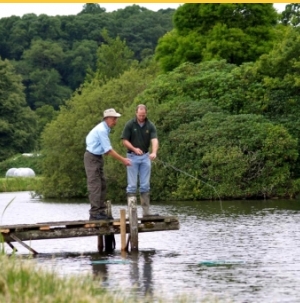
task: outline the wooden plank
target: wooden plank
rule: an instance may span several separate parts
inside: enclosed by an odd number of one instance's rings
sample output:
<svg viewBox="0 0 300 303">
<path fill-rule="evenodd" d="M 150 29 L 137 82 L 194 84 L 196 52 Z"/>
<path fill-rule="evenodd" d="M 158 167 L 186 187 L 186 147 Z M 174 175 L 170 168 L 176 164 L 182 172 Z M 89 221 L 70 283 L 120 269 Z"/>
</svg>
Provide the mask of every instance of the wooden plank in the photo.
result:
<svg viewBox="0 0 300 303">
<path fill-rule="evenodd" d="M 180 229 L 180 225 L 178 221 L 176 222 L 172 222 L 168 223 L 162 222 L 158 222 L 147 224 L 139 224 L 138 231 L 141 232 L 148 232 L 163 231 L 174 230 L 178 230 Z"/>
<path fill-rule="evenodd" d="M 61 228 L 46 230 L 40 230 L 18 231 L 13 233 L 21 240 L 24 241 L 31 240 L 54 239 L 80 237 L 96 236 L 101 235 L 120 234 L 120 226 L 105 225 L 107 226 L 102 226 L 90 228 L 84 228 L 86 227 L 70 229 Z M 149 222 L 146 224 L 139 223 L 137 226 L 139 232 L 169 231 L 170 230 L 178 230 L 180 226 L 178 221 L 169 223 L 161 222 Z M 6 243 L 7 242 L 15 242 L 10 236 L 10 234 L 3 233 L 2 235 Z M 126 232 L 130 233 L 130 229 L 129 225 L 126 225 Z"/>
<path fill-rule="evenodd" d="M 174 216 L 148 216 L 146 217 L 139 218 L 137 219 L 141 221 L 142 222 L 147 222 L 151 221 L 156 222 L 167 222 L 178 221 L 178 217 Z"/>
<path fill-rule="evenodd" d="M 38 254 L 38 252 L 33 249 L 25 243 L 20 240 L 16 235 L 12 234 L 10 234 L 10 237 L 26 248 L 34 254 Z"/>
<path fill-rule="evenodd" d="M 5 230 L 9 229 L 11 231 L 16 229 L 20 230 L 25 229 L 38 229 L 43 226 L 58 227 L 74 226 L 74 225 L 78 226 L 82 226 L 86 224 L 93 223 L 105 222 L 109 222 L 113 224 L 118 225 L 119 219 L 115 220 L 92 220 L 94 221 L 86 220 L 67 221 L 49 222 L 43 222 L 32 224 L 26 224 L 4 225 L 0 225 L 0 230 Z M 142 222 L 153 221 L 177 221 L 178 219 L 177 217 L 171 216 L 150 216 L 152 217 L 147 217 L 145 218 L 143 217 L 137 219 Z M 126 220 L 129 221 L 129 219 Z"/>
</svg>

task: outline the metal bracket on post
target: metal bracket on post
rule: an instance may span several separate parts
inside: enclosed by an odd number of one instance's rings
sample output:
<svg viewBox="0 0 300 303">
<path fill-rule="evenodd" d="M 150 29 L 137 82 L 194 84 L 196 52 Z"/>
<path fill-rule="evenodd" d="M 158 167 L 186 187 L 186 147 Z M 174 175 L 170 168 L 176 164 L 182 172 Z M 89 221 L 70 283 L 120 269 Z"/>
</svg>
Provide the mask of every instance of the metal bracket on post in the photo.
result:
<svg viewBox="0 0 300 303">
<path fill-rule="evenodd" d="M 138 226 L 137 207 L 137 200 L 136 196 L 129 196 L 128 199 L 129 220 L 130 228 L 130 239 L 131 251 L 138 251 Z"/>
</svg>

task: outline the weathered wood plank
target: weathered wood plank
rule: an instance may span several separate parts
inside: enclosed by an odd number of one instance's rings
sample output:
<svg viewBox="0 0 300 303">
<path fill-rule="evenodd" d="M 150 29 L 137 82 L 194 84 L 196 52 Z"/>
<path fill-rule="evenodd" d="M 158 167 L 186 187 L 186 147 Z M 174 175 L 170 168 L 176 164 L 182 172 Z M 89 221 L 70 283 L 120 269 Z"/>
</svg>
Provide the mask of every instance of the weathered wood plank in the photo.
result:
<svg viewBox="0 0 300 303">
<path fill-rule="evenodd" d="M 146 224 L 139 224 L 138 228 L 138 232 L 147 232 L 164 231 L 175 230 L 179 230 L 180 226 L 180 225 L 178 221 L 176 222 L 172 222 L 168 223 L 162 222 L 153 222 Z"/>
<path fill-rule="evenodd" d="M 55 239 L 63 238 L 95 236 L 115 234 L 120 234 L 120 226 L 114 226 L 107 223 L 105 224 L 98 223 L 96 227 L 92 227 L 88 228 L 84 227 L 70 229 L 72 228 L 56 228 L 48 230 L 29 230 L 15 231 L 14 234 L 22 241 L 34 240 Z M 166 223 L 164 222 L 157 222 L 139 223 L 137 226 L 139 232 L 152 232 L 156 231 L 179 230 L 179 222 L 177 221 L 175 222 Z M 14 242 L 15 240 L 9 236 L 12 233 L 2 233 L 5 242 Z M 129 224 L 126 224 L 126 233 L 130 232 Z"/>
<path fill-rule="evenodd" d="M 0 225 L 0 232 L 7 229 L 12 230 L 19 229 L 17 230 L 30 229 L 39 229 L 39 228 L 44 226 L 57 227 L 63 227 L 82 226 L 86 224 L 89 224 L 94 223 L 99 224 L 99 222 L 112 223 L 117 225 L 121 223 L 119 219 L 115 219 L 116 220 L 83 220 L 69 221 L 47 222 L 42 222 L 34 224 L 24 224 L 4 225 Z M 142 218 L 144 217 L 138 218 L 138 221 L 142 222 L 155 221 L 178 221 L 178 218 L 174 216 L 150 216 L 152 217 Z M 130 219 L 126 219 L 127 222 Z"/>
</svg>

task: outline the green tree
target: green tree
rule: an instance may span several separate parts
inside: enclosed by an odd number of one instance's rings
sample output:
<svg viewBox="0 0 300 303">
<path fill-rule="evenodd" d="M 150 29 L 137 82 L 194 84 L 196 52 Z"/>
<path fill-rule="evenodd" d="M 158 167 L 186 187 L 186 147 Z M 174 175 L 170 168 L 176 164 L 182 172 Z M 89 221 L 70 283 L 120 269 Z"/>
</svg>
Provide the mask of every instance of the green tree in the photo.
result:
<svg viewBox="0 0 300 303">
<path fill-rule="evenodd" d="M 122 40 L 126 40 L 128 46 L 135 54 L 135 58 L 139 60 L 143 59 L 142 53 L 146 51 L 149 53 L 153 54 L 159 38 L 172 29 L 172 17 L 175 10 L 162 10 L 155 12 L 138 5 L 132 5 L 111 13 L 114 19 L 115 29 L 109 31 L 113 38 L 115 36 L 114 31 Z"/>
<path fill-rule="evenodd" d="M 295 27 L 299 25 L 300 21 L 300 4 L 298 3 L 291 3 L 286 5 L 285 10 L 281 13 L 280 17 L 280 21 L 285 25 L 290 25 Z"/>
<path fill-rule="evenodd" d="M 34 40 L 29 50 L 24 51 L 22 60 L 15 63 L 16 69 L 23 76 L 24 84 L 26 88 L 27 103 L 33 110 L 46 104 L 53 106 L 54 109 L 58 110 L 60 105 L 64 104 L 64 101 L 70 97 L 72 90 L 63 83 L 61 74 L 59 73 L 58 69 L 65 59 L 65 54 L 60 44 L 50 41 Z"/>
<path fill-rule="evenodd" d="M 124 73 L 124 71 L 128 70 L 133 63 L 134 65 L 134 53 L 130 50 L 126 44 L 126 41 L 121 41 L 120 37 L 115 38 L 117 39 L 110 38 L 107 31 L 103 29 L 102 34 L 103 38 L 106 43 L 101 45 L 98 50 L 97 55 L 97 70 L 96 77 L 99 81 L 104 83 L 113 78 L 117 78 Z"/>
<path fill-rule="evenodd" d="M 65 52 L 65 59 L 63 63 L 59 65 L 58 69 L 64 81 L 73 91 L 79 87 L 84 81 L 88 70 L 94 71 L 96 70 L 97 52 L 98 47 L 97 42 L 90 40 L 83 40 L 79 42 L 74 42 L 71 49 Z"/>
<path fill-rule="evenodd" d="M 107 10 L 104 8 L 100 7 L 100 5 L 96 3 L 86 3 L 83 7 L 82 11 L 77 15 L 82 14 L 96 14 L 103 13 Z"/>
<path fill-rule="evenodd" d="M 36 116 L 26 104 L 25 96 L 23 91 L 23 87 L 20 76 L 16 74 L 11 63 L 7 60 L 0 60 L 0 133 L 1 137 L 0 144 L 0 161 L 2 161 L 17 153 L 31 152 L 35 148 L 36 130 Z"/>
<path fill-rule="evenodd" d="M 217 4 L 185 4 L 179 7 L 174 15 L 174 31 L 161 38 L 158 43 L 156 50 L 156 58 L 160 63 L 164 71 L 168 71 L 184 62 L 192 62 L 196 63 L 214 59 L 226 59 L 227 62 L 240 65 L 244 62 L 250 62 L 254 61 L 261 55 L 268 52 L 272 47 L 274 36 L 273 28 L 277 21 L 277 13 L 271 4 L 231 4 L 227 3 Z"/>
</svg>

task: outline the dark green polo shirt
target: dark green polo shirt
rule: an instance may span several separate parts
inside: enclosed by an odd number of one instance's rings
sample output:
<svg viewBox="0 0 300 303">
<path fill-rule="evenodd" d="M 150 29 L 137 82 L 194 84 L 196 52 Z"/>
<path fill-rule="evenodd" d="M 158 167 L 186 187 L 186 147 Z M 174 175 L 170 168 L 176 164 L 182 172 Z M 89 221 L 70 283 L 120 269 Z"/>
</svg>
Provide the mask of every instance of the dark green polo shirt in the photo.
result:
<svg viewBox="0 0 300 303">
<path fill-rule="evenodd" d="M 157 138 L 157 133 L 155 125 L 149 120 L 146 118 L 145 122 L 142 127 L 138 124 L 136 117 L 127 122 L 124 128 L 121 138 L 124 139 L 128 140 L 134 147 L 139 148 L 145 153 L 148 152 L 150 146 L 151 140 L 151 139 L 156 138 Z M 130 152 L 132 151 L 127 151 Z"/>
</svg>

